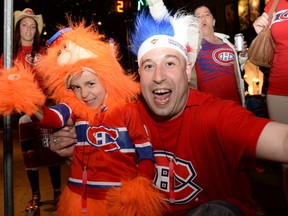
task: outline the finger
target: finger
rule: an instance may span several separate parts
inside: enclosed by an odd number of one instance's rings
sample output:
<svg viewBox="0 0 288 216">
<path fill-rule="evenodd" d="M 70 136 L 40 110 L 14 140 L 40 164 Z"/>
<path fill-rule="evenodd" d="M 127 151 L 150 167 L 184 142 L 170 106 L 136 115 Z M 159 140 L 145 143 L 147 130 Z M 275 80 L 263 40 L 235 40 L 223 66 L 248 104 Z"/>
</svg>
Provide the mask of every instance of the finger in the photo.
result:
<svg viewBox="0 0 288 216">
<path fill-rule="evenodd" d="M 70 117 L 67 121 L 67 125 L 70 126 L 74 126 L 74 124 L 71 118 Z"/>
<path fill-rule="evenodd" d="M 56 151 L 57 154 L 63 157 L 71 157 L 73 154 L 73 152 L 75 145 L 72 145 L 64 148 L 58 149 Z"/>
</svg>

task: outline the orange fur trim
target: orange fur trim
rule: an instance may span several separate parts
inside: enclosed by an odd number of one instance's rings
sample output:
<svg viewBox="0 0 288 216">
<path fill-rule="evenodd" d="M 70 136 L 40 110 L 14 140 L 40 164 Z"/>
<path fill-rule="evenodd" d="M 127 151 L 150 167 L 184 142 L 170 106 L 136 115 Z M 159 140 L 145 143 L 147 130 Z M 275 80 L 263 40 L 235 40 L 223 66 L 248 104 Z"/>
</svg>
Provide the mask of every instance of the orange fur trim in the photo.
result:
<svg viewBox="0 0 288 216">
<path fill-rule="evenodd" d="M 81 209 L 82 199 L 81 195 L 78 194 L 73 192 L 66 186 L 60 197 L 57 208 L 57 216 L 104 216 L 108 216 L 107 210 L 106 207 L 106 201 L 104 200 L 96 200 L 88 198 L 87 201 L 87 212 L 82 214 Z"/>
<path fill-rule="evenodd" d="M 118 106 L 121 106 L 128 102 L 136 101 L 140 92 L 140 87 L 139 83 L 135 81 L 137 77 L 131 76 L 127 76 L 116 58 L 117 54 L 112 50 L 111 46 L 108 42 L 103 40 L 105 36 L 96 31 L 94 24 L 86 27 L 84 21 L 78 24 L 73 24 L 70 20 L 69 24 L 72 29 L 64 33 L 59 41 L 48 49 L 48 53 L 38 65 L 37 70 L 45 80 L 49 95 L 58 103 L 64 102 L 70 106 L 76 116 L 80 116 L 87 119 L 92 125 L 96 114 L 98 113 L 100 108 L 96 109 L 89 108 L 73 95 L 75 94 L 66 88 L 66 80 L 69 75 L 74 75 L 75 70 L 82 71 L 82 67 L 87 67 L 93 70 L 97 75 L 101 81 L 107 92 L 107 96 L 103 104 L 108 107 L 107 111 L 108 113 Z M 59 51 L 64 48 L 69 41 L 93 53 L 97 57 L 82 59 L 73 64 L 59 65 L 57 63 L 57 59 Z"/>
<path fill-rule="evenodd" d="M 146 178 L 142 177 L 136 177 L 135 179 L 128 181 L 124 181 L 121 188 L 113 188 L 107 192 L 106 198 L 107 202 L 107 207 L 109 215 L 118 216 L 160 216 L 165 214 L 169 210 L 169 206 L 164 200 L 164 195 L 159 192 L 152 183 L 151 181 Z"/>
<path fill-rule="evenodd" d="M 31 115 L 37 111 L 40 106 L 44 105 L 46 98 L 42 91 L 34 80 L 34 76 L 31 69 L 21 64 L 15 64 L 14 68 L 6 69 L 2 69 L 0 72 L 1 76 L 0 77 L 0 96 L 1 100 L 0 105 L 0 114 L 6 115 L 10 114 L 15 111 L 19 113 L 25 112 L 26 114 Z"/>
</svg>

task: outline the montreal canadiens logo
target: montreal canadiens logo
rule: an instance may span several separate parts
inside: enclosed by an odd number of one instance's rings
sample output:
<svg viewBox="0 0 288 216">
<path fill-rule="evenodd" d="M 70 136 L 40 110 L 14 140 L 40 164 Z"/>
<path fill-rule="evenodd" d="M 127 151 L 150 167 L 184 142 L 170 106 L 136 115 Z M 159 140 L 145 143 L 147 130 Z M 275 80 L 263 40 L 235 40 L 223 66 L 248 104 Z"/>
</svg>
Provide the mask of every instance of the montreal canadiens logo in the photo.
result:
<svg viewBox="0 0 288 216">
<path fill-rule="evenodd" d="M 186 203 L 190 201 L 198 195 L 203 189 L 195 183 L 194 180 L 196 178 L 197 174 L 191 162 L 187 161 L 177 158 L 172 154 L 168 152 L 158 151 L 154 151 L 154 155 L 156 160 L 157 168 L 157 172 L 154 180 L 155 184 L 162 192 L 166 194 L 166 197 L 169 197 L 169 190 L 170 186 L 169 175 L 169 164 L 172 159 L 174 166 L 174 182 L 175 204 L 181 204 Z"/>
<path fill-rule="evenodd" d="M 29 64 L 34 66 L 38 64 L 42 59 L 43 58 L 41 54 L 37 53 L 36 55 L 35 53 L 34 59 L 31 54 L 26 54 L 25 59 L 25 61 Z"/>
<path fill-rule="evenodd" d="M 274 19 L 273 24 L 277 22 L 287 21 L 288 19 L 288 10 L 286 9 L 284 10 L 278 11 L 276 15 L 275 20 Z"/>
<path fill-rule="evenodd" d="M 118 136 L 118 131 L 114 129 L 110 129 L 103 126 L 99 126 L 101 127 L 89 127 L 87 130 L 87 140 L 89 143 L 90 144 L 95 147 L 105 149 L 103 150 L 107 152 L 112 151 L 119 150 L 120 148 L 116 141 L 118 139 L 119 135 Z"/>
<path fill-rule="evenodd" d="M 235 56 L 233 50 L 228 48 L 222 48 L 218 49 L 217 48 L 214 52 L 213 50 L 212 56 L 213 60 L 217 63 L 224 66 L 228 66 L 234 64 L 234 60 Z"/>
</svg>

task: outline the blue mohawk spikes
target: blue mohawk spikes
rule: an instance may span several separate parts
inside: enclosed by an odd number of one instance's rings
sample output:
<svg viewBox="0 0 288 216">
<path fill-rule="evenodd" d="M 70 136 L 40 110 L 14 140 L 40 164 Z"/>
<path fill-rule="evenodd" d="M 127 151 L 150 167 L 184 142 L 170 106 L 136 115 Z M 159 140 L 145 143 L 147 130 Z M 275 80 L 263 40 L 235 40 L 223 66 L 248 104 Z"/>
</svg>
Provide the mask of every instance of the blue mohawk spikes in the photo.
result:
<svg viewBox="0 0 288 216">
<path fill-rule="evenodd" d="M 201 38 L 198 21 L 195 16 L 184 11 L 179 10 L 172 16 L 164 4 L 163 0 L 147 0 L 149 6 L 150 14 L 145 11 L 137 15 L 134 26 L 135 28 L 130 39 L 130 43 L 132 46 L 132 52 L 137 55 L 138 65 L 139 67 L 141 58 L 148 52 L 153 49 L 161 47 L 171 48 L 177 50 L 182 54 L 186 61 L 191 63 L 194 65 L 200 48 Z"/>
<path fill-rule="evenodd" d="M 147 11 L 143 11 L 137 15 L 134 25 L 134 31 L 131 36 L 130 41 L 131 46 L 132 44 L 132 51 L 136 56 L 137 54 L 139 49 L 145 40 L 155 35 L 162 35 L 164 34 L 173 37 L 175 33 L 174 34 L 174 29 L 170 21 L 169 20 L 169 15 L 163 19 L 158 21 L 154 20 L 152 16 Z"/>
</svg>

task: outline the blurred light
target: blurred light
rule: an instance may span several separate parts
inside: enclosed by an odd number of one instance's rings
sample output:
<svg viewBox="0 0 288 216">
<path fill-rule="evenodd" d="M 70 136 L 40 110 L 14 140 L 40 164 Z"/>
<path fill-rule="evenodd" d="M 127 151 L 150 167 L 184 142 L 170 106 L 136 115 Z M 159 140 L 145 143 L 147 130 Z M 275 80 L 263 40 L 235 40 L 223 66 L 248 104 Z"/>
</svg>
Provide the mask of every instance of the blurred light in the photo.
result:
<svg viewBox="0 0 288 216">
<path fill-rule="evenodd" d="M 103 22 L 99 21 L 98 20 L 97 25 L 101 26 L 103 24 L 101 23 Z"/>
<path fill-rule="evenodd" d="M 252 5 L 251 3 L 252 7 L 253 8 L 258 8 L 259 4 L 259 1 L 253 0 Z"/>
</svg>

